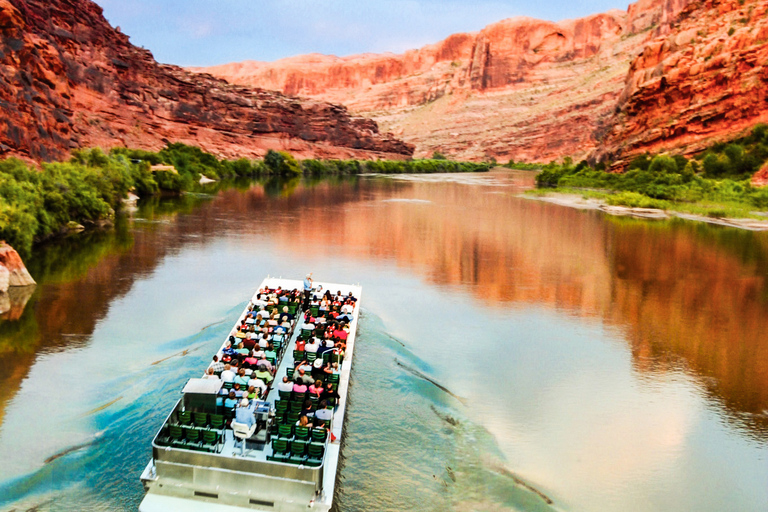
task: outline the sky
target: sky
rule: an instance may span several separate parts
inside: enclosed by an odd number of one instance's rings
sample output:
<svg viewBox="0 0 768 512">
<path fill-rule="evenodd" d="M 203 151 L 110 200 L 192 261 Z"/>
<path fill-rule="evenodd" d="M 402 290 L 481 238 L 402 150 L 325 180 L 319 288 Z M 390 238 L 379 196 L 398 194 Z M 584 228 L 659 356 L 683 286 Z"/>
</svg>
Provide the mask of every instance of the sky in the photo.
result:
<svg viewBox="0 0 768 512">
<path fill-rule="evenodd" d="M 320 53 L 341 56 L 370 52 L 378 53 L 389 52 L 398 53 L 439 41 L 453 33 L 478 31 L 487 25 L 515 15 L 555 21 L 580 17 L 616 8 L 626 10 L 629 0 L 302 0 L 121 0 L 95 0 L 103 7 L 106 18 L 130 37 L 133 44 L 150 49 L 158 62 L 189 66 L 205 66 L 245 60 L 271 61 L 290 56 L 311 53 Z"/>
</svg>

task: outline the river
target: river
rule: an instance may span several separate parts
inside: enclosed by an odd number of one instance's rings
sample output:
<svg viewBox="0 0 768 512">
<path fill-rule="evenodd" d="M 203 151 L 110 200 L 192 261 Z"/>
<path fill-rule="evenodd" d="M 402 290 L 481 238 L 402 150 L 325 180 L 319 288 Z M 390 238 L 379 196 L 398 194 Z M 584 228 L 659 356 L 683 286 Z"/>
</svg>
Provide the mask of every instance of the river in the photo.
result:
<svg viewBox="0 0 768 512">
<path fill-rule="evenodd" d="M 0 321 L 0 511 L 135 511 L 144 494 L 138 478 L 149 458 L 151 440 L 188 377 L 200 373 L 265 275 L 299 278 L 311 271 L 319 281 L 361 283 L 363 295 L 337 501 L 342 511 L 766 511 L 768 499 L 768 235 L 684 221 L 644 221 L 611 217 L 521 198 L 518 192 L 532 185 L 532 175 L 521 171 L 482 174 L 376 177 L 246 185 L 144 204 L 109 232 L 84 234 L 41 247 L 27 264 L 39 284 L 20 319 Z"/>
</svg>

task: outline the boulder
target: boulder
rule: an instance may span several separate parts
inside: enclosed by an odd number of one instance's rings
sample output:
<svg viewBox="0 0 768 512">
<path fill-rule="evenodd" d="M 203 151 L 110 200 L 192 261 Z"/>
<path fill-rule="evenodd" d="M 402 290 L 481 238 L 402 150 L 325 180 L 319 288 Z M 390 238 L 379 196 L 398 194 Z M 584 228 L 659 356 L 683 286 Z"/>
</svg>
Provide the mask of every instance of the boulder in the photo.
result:
<svg viewBox="0 0 768 512">
<path fill-rule="evenodd" d="M 5 290 L 0 287 L 0 291 L 5 291 L 10 287 L 19 287 L 35 285 L 36 283 L 25 267 L 23 262 L 17 252 L 9 245 L 4 242 L 0 242 L 0 268 L 5 269 L 8 273 L 7 281 L 8 285 Z M 2 275 L 4 271 L 0 270 L 0 285 L 3 281 Z"/>
</svg>

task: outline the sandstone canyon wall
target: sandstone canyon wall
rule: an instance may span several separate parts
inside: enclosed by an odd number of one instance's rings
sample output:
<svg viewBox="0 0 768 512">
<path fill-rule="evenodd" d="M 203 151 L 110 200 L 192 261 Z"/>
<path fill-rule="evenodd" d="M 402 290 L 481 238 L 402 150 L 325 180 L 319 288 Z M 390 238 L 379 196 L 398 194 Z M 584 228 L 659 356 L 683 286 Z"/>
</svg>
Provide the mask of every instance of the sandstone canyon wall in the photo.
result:
<svg viewBox="0 0 768 512">
<path fill-rule="evenodd" d="M 380 134 L 374 121 L 351 117 L 346 108 L 315 100 L 301 100 L 273 92 L 232 85 L 210 76 L 192 74 L 178 67 L 157 64 L 149 51 L 132 46 L 128 37 L 109 25 L 98 6 L 90 0 L 0 0 L 0 156 L 18 156 L 31 160 L 63 159 L 72 148 L 95 146 L 108 147 L 121 145 L 157 150 L 168 141 L 193 144 L 224 157 L 261 156 L 270 148 L 291 150 L 300 156 L 369 157 L 385 156 L 396 158 L 411 155 L 413 148 L 387 134 Z"/>
<path fill-rule="evenodd" d="M 579 158 L 595 152 L 603 135 L 611 129 L 615 107 L 624 89 L 631 61 L 642 52 L 646 41 L 671 31 L 679 12 L 688 4 L 689 0 L 639 0 L 625 12 L 616 10 L 579 19 L 555 23 L 527 18 L 512 18 L 489 26 L 477 33 L 456 34 L 438 43 L 401 54 L 367 54 L 341 58 L 321 55 L 300 56 L 269 63 L 251 61 L 199 69 L 238 84 L 261 87 L 296 95 L 342 103 L 356 113 L 370 117 L 417 147 L 417 156 L 426 156 L 437 150 L 458 158 L 476 160 L 486 158 L 544 161 L 569 155 Z"/>
<path fill-rule="evenodd" d="M 768 121 L 768 0 L 700 0 L 689 4 L 678 16 L 673 27 L 649 40 L 641 53 L 632 63 L 617 108 L 617 113 L 611 121 L 612 128 L 603 141 L 597 157 L 615 159 L 646 151 L 674 150 L 692 154 L 714 141 L 732 138 L 760 122 Z"/>
</svg>

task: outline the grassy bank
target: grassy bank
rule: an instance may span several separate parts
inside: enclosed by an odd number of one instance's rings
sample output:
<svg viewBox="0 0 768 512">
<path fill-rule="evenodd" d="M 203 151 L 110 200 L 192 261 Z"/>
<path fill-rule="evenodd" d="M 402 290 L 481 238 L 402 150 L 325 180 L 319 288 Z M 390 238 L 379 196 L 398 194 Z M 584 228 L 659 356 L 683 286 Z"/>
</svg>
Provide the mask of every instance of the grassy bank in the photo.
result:
<svg viewBox="0 0 768 512">
<path fill-rule="evenodd" d="M 663 209 L 717 217 L 754 217 L 754 212 L 768 210 L 768 187 L 751 187 L 750 178 L 768 158 L 768 127 L 760 124 L 746 137 L 727 143 L 718 143 L 690 160 L 682 156 L 656 155 L 643 155 L 634 159 L 624 173 L 609 173 L 582 162 L 576 164 L 568 160 L 561 164 L 553 163 L 546 165 L 536 179 L 538 189 L 554 189 L 559 192 L 576 192 L 588 197 L 602 199 L 612 205 Z"/>
<path fill-rule="evenodd" d="M 270 151 L 263 160 L 221 160 L 199 148 L 178 144 L 170 144 L 158 153 L 124 148 L 114 148 L 108 154 L 98 149 L 75 151 L 69 162 L 44 163 L 39 170 L 17 159 L 0 160 L 0 240 L 5 240 L 24 255 L 29 253 L 34 243 L 61 234 L 78 225 L 90 226 L 112 221 L 130 191 L 142 198 L 162 194 L 176 194 L 195 188 L 202 175 L 215 180 L 243 177 L 286 177 L 334 175 L 355 175 L 365 173 L 427 173 L 488 171 L 489 165 L 433 159 L 400 161 L 315 160 L 297 161 L 290 153 Z M 152 165 L 173 165 L 177 172 L 151 172 Z"/>
</svg>

